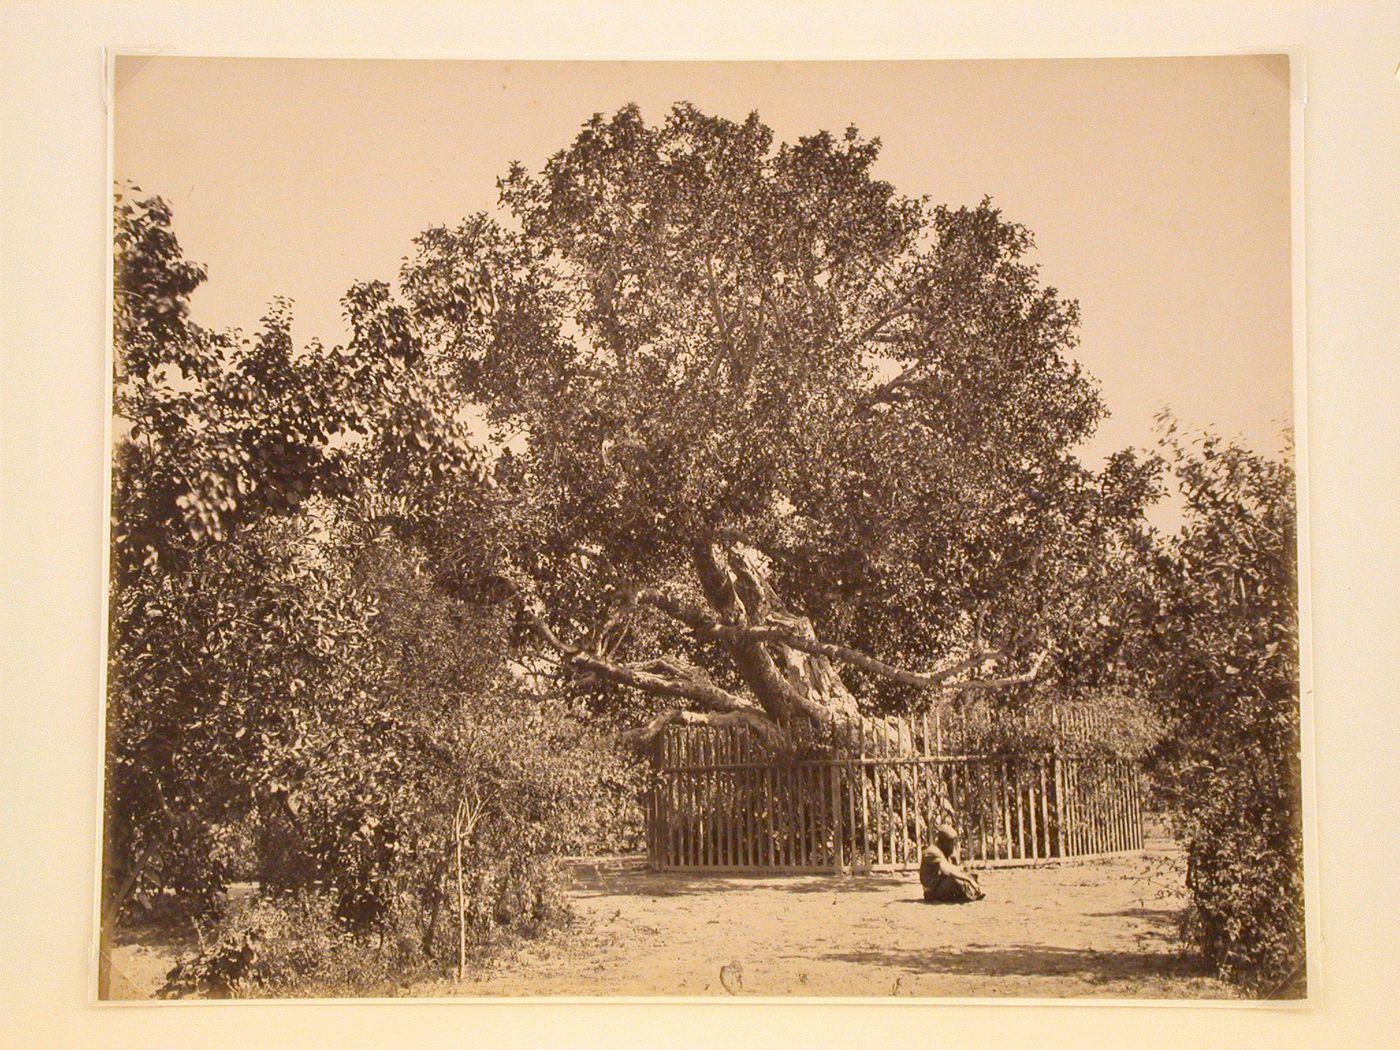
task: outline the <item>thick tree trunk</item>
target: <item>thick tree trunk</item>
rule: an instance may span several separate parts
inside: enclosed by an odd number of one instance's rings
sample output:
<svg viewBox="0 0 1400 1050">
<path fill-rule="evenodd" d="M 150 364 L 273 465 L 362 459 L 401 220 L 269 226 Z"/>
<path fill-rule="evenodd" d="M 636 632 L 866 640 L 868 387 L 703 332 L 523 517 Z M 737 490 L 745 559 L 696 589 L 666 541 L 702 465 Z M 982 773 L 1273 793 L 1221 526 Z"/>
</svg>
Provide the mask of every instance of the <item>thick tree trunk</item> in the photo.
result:
<svg viewBox="0 0 1400 1050">
<path fill-rule="evenodd" d="M 722 639 L 733 664 L 766 713 L 782 726 L 802 719 L 817 725 L 839 720 L 860 718 L 855 699 L 828 658 L 777 642 L 731 633 Z M 702 591 L 721 622 L 729 626 L 744 627 L 774 626 L 799 637 L 816 639 L 810 620 L 783 606 L 757 556 L 741 548 L 700 544 L 695 548 L 693 558 Z"/>
<path fill-rule="evenodd" d="M 817 643 L 806 649 L 769 637 L 733 632 L 722 635 L 722 642 L 743 680 L 781 731 L 797 726 L 812 729 L 842 749 L 861 745 L 883 755 L 916 754 L 915 742 L 885 721 L 864 716 L 833 663 Z M 695 548 L 694 561 L 705 596 L 721 622 L 730 627 L 774 629 L 773 635 L 815 643 L 816 635 L 810 619 L 785 607 L 772 585 L 760 557 L 745 548 L 702 545 Z M 955 824 L 957 816 L 950 800 L 941 790 L 927 802 L 931 823 Z M 894 771 L 900 789 L 915 797 L 921 791 L 910 768 L 900 767 Z"/>
<path fill-rule="evenodd" d="M 1028 672 L 994 679 L 958 678 L 1010 657 L 1008 647 L 988 648 L 976 637 L 968 653 L 941 668 L 919 673 L 843 645 L 818 639 L 809 618 L 787 607 L 771 585 L 763 556 L 741 543 L 708 539 L 691 545 L 691 560 L 706 606 L 693 605 L 656 588 L 643 588 L 629 595 L 628 605 L 652 607 L 692 630 L 697 639 L 720 644 L 745 688 L 730 692 L 685 659 L 664 656 L 633 663 L 618 662 L 605 647 L 591 651 L 558 636 L 522 586 L 507 581 L 521 599 L 521 611 L 538 637 L 559 654 L 565 667 L 683 703 L 624 736 L 637 746 L 649 746 L 666 727 L 674 724 L 745 725 L 773 750 L 780 751 L 797 743 L 825 739 L 846 750 L 858 745 L 883 757 L 912 756 L 918 752 L 907 731 L 863 714 L 833 663 L 839 661 L 904 684 L 937 691 L 999 688 L 1032 680 L 1048 653 L 1037 653 Z M 953 822 L 954 811 L 945 796 L 930 805 L 934 822 Z M 905 766 L 898 775 L 902 783 L 913 774 Z"/>
</svg>

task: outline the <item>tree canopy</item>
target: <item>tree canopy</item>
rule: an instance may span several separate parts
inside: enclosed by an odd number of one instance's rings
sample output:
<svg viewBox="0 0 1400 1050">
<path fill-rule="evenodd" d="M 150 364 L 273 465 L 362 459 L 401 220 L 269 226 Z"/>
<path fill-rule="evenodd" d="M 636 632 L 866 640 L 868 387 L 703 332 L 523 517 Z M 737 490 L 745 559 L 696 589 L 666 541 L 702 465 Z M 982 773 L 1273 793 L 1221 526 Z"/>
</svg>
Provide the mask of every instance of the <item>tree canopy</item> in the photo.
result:
<svg viewBox="0 0 1400 1050">
<path fill-rule="evenodd" d="M 988 201 L 954 210 L 902 195 L 875 175 L 879 140 L 821 132 L 780 146 L 756 114 L 736 123 L 680 104 L 656 127 L 631 106 L 593 120 L 536 175 L 516 164 L 499 184 L 505 213 L 424 232 L 401 273 L 402 298 L 423 363 L 482 413 L 503 451 L 494 467 L 502 513 L 468 522 L 435 496 L 418 504 L 420 532 L 448 574 L 485 593 L 503 587 L 521 598 L 538 639 L 583 683 L 631 687 L 702 710 L 781 721 L 859 707 L 832 661 L 861 678 L 862 703 L 888 701 L 902 688 L 933 688 L 991 668 L 1016 681 L 1041 668 L 1051 647 L 1095 625 L 1067 603 L 1059 568 L 1120 544 L 1152 491 L 1152 469 L 1124 455 L 1095 476 L 1073 454 L 1106 411 L 1093 384 L 1073 360 L 1078 307 L 1038 281 L 1029 230 L 1004 219 Z"/>
</svg>

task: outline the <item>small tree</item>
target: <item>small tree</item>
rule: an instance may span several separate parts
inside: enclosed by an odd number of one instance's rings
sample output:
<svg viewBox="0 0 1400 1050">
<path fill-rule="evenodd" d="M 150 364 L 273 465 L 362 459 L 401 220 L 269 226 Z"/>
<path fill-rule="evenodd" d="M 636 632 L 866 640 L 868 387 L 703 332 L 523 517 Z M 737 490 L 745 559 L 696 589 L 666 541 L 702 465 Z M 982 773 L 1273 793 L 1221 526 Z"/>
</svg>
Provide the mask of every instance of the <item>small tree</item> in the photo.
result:
<svg viewBox="0 0 1400 1050">
<path fill-rule="evenodd" d="M 273 528 L 247 547 L 225 542 L 298 513 L 312 498 L 349 488 L 351 458 L 337 440 L 361 425 L 367 407 L 385 390 L 384 370 L 367 361 L 358 369 L 316 346 L 298 354 L 291 343 L 288 305 L 276 302 L 253 339 L 205 330 L 190 318 L 189 297 L 205 279 L 205 269 L 184 259 L 166 205 L 158 198 L 138 199 L 135 188 L 116 194 L 114 319 L 116 440 L 112 502 L 112 571 L 103 924 L 104 945 L 133 892 L 176 882 L 186 888 L 183 904 L 205 908 L 221 883 L 220 854 L 207 837 L 246 801 L 245 780 L 232 774 L 248 750 L 243 703 L 269 703 L 297 685 L 304 652 L 288 634 L 288 605 L 269 590 L 270 565 L 284 562 L 290 539 Z"/>
<path fill-rule="evenodd" d="M 422 953 L 432 954 L 453 842 L 452 809 L 469 788 L 494 799 L 493 832 L 470 845 L 465 870 L 488 879 L 471 937 L 557 901 L 543 862 L 582 825 L 578 812 L 607 753 L 562 714 L 543 715 L 506 671 L 506 632 L 499 611 L 463 605 L 424 574 L 421 555 L 383 528 L 382 506 L 396 488 L 422 485 L 469 503 L 483 493 L 480 456 L 444 401 L 382 285 L 357 285 L 345 299 L 355 337 L 346 348 L 293 347 L 288 305 L 276 303 L 254 338 L 212 333 L 190 319 L 189 296 L 205 278 L 203 269 L 184 260 L 163 201 L 118 195 L 116 217 L 117 448 L 115 466 L 101 988 L 113 929 L 129 902 L 140 897 L 201 917 L 222 911 L 221 892 L 234 874 L 256 877 L 267 893 L 316 893 L 346 932 L 386 931 L 404 900 Z M 473 751 L 488 726 L 491 744 Z"/>
</svg>

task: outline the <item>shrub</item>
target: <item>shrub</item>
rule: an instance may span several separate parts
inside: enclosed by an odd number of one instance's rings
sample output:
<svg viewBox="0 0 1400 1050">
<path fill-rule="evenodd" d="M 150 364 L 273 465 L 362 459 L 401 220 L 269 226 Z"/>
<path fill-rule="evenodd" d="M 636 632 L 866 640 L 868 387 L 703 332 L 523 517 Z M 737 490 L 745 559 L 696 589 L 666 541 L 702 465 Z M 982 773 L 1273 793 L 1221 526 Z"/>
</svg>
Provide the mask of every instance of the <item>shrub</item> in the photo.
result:
<svg viewBox="0 0 1400 1050">
<path fill-rule="evenodd" d="M 1207 963 L 1222 976 L 1260 995 L 1296 994 L 1302 990 L 1305 954 L 1294 488 L 1292 467 L 1205 434 L 1188 449 L 1170 427 L 1163 439 L 1186 500 L 1186 525 L 1164 550 L 1160 567 L 1162 603 L 1150 627 L 1155 658 L 1155 688 L 1172 730 L 1153 756 L 1159 790 L 1172 807 L 1188 860 L 1188 885 L 1193 903 L 1186 932 Z"/>
<path fill-rule="evenodd" d="M 473 611 L 441 594 L 403 544 L 331 522 L 314 535 L 294 525 L 256 530 L 192 563 L 187 588 L 167 600 L 165 649 L 190 654 L 179 677 L 163 666 L 137 683 L 138 655 L 123 664 L 117 786 L 108 827 L 132 841 L 146 876 L 141 891 L 170 917 L 193 916 L 205 925 L 208 945 L 189 969 L 194 983 L 246 995 L 255 988 L 284 991 L 316 978 L 325 954 L 346 978 L 361 965 L 364 980 L 378 979 L 376 956 L 362 954 L 363 944 L 398 938 L 416 943 L 416 965 L 445 968 L 508 937 L 539 932 L 566 915 L 561 876 L 552 858 L 626 836 L 635 804 L 635 771 L 605 735 L 592 731 L 552 696 L 529 692 L 504 660 L 503 625 L 492 611 Z M 224 890 L 234 877 L 257 882 L 259 903 L 252 909 L 223 905 Z M 250 943 L 259 944 L 256 966 L 245 958 Z"/>
<path fill-rule="evenodd" d="M 1111 691 L 1064 700 L 1049 693 L 1039 693 L 1026 700 L 1012 704 L 973 696 L 959 701 L 951 714 L 944 717 L 942 731 L 944 750 L 955 753 L 1013 755 L 1058 750 L 1076 754 L 1139 758 L 1160 741 L 1165 729 L 1150 702 Z"/>
<path fill-rule="evenodd" d="M 427 965 L 411 921 L 391 924 L 371 937 L 353 933 L 336 917 L 337 901 L 333 895 L 310 888 L 286 894 L 259 894 L 228 901 L 210 917 L 197 925 L 200 946 L 171 970 L 162 994 L 167 997 L 197 994 L 215 998 L 276 995 L 308 995 L 389 990 Z"/>
</svg>

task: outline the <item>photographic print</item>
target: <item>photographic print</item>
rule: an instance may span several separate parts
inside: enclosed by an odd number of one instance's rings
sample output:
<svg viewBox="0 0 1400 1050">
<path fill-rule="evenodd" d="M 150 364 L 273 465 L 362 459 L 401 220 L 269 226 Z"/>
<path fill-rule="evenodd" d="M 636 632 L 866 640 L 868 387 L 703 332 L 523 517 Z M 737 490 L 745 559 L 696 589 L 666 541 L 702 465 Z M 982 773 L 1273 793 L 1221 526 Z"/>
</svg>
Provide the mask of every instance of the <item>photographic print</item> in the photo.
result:
<svg viewBox="0 0 1400 1050">
<path fill-rule="evenodd" d="M 1306 998 L 1290 177 L 1293 100 L 1287 55 L 1121 59 L 843 62 L 547 62 L 200 58 L 121 54 L 112 63 L 113 249 L 111 504 L 98 994 L 100 999 L 457 997 L 1283 999 Z"/>
</svg>

